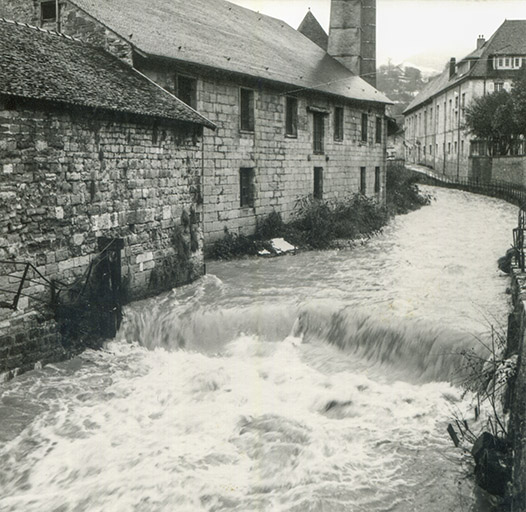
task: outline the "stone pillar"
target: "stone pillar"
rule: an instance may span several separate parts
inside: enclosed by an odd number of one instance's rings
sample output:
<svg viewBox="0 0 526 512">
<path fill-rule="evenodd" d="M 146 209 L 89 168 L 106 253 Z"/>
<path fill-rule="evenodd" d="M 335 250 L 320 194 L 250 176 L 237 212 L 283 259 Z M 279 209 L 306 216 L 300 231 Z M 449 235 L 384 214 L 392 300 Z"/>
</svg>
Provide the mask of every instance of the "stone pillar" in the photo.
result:
<svg viewBox="0 0 526 512">
<path fill-rule="evenodd" d="M 372 85 L 376 86 L 376 0 L 331 0 L 331 9 L 328 53 L 339 61 L 355 74 L 361 76 Z"/>
</svg>

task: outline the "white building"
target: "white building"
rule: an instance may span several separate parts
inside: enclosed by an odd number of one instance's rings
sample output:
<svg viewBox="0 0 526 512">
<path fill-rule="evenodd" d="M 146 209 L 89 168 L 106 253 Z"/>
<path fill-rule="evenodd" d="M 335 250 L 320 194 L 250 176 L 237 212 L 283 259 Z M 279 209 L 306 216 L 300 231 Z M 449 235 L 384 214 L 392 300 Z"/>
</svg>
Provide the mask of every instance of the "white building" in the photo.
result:
<svg viewBox="0 0 526 512">
<path fill-rule="evenodd" d="M 477 49 L 457 63 L 453 57 L 442 74 L 430 82 L 418 95 L 404 112 L 404 119 L 406 138 L 406 162 L 426 165 L 444 174 L 455 177 L 467 177 L 470 152 L 478 150 L 476 144 L 471 148 L 471 137 L 464 127 L 465 109 L 473 98 L 501 90 L 510 90 L 513 80 L 522 69 L 526 69 L 526 20 L 506 20 L 487 42 L 482 36 L 477 39 Z"/>
</svg>

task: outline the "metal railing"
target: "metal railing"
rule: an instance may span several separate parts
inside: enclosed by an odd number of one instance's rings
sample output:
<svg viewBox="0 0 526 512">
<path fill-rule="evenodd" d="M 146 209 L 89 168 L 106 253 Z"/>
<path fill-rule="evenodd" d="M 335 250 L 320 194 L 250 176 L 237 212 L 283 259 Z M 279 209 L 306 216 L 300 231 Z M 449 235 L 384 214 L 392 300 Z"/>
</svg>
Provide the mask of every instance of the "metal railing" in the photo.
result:
<svg viewBox="0 0 526 512">
<path fill-rule="evenodd" d="M 459 189 L 492 197 L 500 198 L 524 208 L 526 211 L 526 187 L 522 185 L 512 183 L 501 180 L 493 180 L 495 179 L 486 180 L 479 178 L 466 177 L 462 178 L 451 177 L 444 175 L 437 174 L 430 169 L 417 169 L 412 166 L 407 168 L 419 175 L 424 182 L 449 188 Z"/>
</svg>

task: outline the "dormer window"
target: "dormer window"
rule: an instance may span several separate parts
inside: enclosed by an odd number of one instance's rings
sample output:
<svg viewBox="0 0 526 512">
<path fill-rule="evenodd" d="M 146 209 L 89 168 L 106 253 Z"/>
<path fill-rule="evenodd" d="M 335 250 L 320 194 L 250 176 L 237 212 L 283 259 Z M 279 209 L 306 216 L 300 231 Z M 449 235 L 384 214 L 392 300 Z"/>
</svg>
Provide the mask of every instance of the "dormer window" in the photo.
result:
<svg viewBox="0 0 526 512">
<path fill-rule="evenodd" d="M 41 13 L 41 22 L 44 23 L 55 22 L 57 19 L 57 4 L 56 0 L 50 1 L 42 1 L 40 5 Z"/>
<path fill-rule="evenodd" d="M 503 56 L 505 57 L 495 57 L 494 62 L 495 69 L 518 69 L 524 66 L 524 60 L 525 62 L 524 56 L 507 56 L 509 57 Z"/>
</svg>

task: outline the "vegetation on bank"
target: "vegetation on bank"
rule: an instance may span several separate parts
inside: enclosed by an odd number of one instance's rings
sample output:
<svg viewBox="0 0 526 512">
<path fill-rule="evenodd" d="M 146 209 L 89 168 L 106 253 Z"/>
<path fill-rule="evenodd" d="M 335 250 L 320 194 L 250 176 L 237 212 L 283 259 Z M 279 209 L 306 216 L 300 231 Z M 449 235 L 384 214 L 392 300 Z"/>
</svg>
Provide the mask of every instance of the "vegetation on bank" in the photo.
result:
<svg viewBox="0 0 526 512">
<path fill-rule="evenodd" d="M 260 251 L 265 249 L 270 250 L 268 241 L 273 238 L 283 238 L 300 249 L 326 249 L 335 246 L 338 240 L 350 240 L 371 236 L 379 232 L 392 216 L 409 212 L 430 203 L 430 198 L 419 192 L 414 175 L 401 166 L 388 169 L 387 176 L 387 188 L 386 205 L 379 205 L 376 201 L 361 194 L 356 194 L 339 201 L 321 200 L 309 196 L 299 199 L 296 204 L 293 221 L 284 223 L 279 213 L 273 212 L 257 224 L 256 233 L 249 236 L 232 233 L 226 230 L 223 238 L 215 242 L 207 251 L 207 257 L 211 259 L 231 259 L 249 255 L 255 255 Z"/>
</svg>

